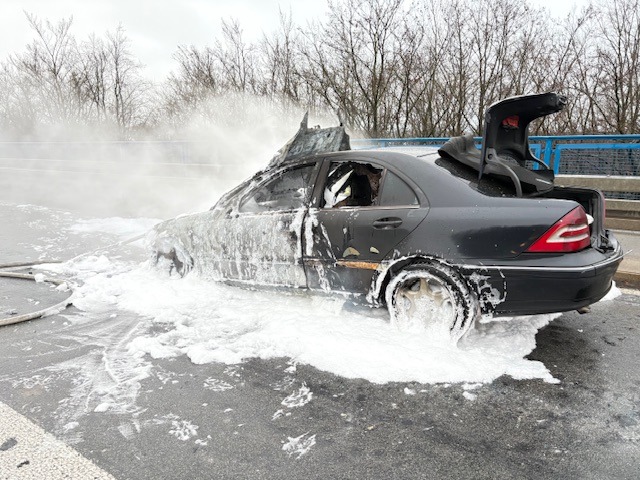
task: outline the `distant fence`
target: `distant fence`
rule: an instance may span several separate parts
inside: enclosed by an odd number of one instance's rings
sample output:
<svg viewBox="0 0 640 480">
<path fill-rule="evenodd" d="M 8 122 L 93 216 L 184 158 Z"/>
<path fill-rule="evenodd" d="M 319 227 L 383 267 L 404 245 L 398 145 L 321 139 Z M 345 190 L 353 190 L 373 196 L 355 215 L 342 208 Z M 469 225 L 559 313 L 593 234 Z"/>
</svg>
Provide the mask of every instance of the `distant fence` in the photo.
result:
<svg viewBox="0 0 640 480">
<path fill-rule="evenodd" d="M 188 164 L 206 164 L 225 165 L 224 159 L 219 157 L 218 150 L 214 142 L 174 141 L 84 141 L 62 142 L 49 141 L 51 142 L 0 142 L 0 159 L 48 160 L 57 161 L 107 162 L 132 164 L 138 162 L 162 162 Z"/>
<path fill-rule="evenodd" d="M 52 174 L 63 173 L 78 178 L 88 175 L 108 176 L 116 179 L 123 176 L 162 179 L 169 179 L 179 177 L 187 179 L 216 178 L 230 169 L 246 170 L 246 175 L 250 174 L 251 164 L 238 165 L 238 156 L 231 158 L 215 142 L 167 141 L 129 141 L 87 142 L 0 142 L 0 175 L 19 172 L 26 176 L 36 172 Z M 529 139 L 532 152 L 558 173 L 557 184 L 591 187 L 601 189 L 607 198 L 608 223 L 614 228 L 640 229 L 640 135 L 583 135 L 579 136 L 533 136 Z M 448 141 L 446 137 L 418 138 L 352 140 L 352 148 L 357 149 L 418 145 L 438 147 Z M 479 148 L 482 139 L 478 137 L 476 141 Z M 260 159 L 247 159 L 255 161 L 259 165 Z M 264 158 L 264 166 L 270 158 Z M 614 224 L 615 216 L 620 221 Z"/>
<path fill-rule="evenodd" d="M 77 142 L 0 142 L 0 158 L 12 158 L 119 162 L 130 163 L 138 161 L 155 161 L 159 159 L 175 163 L 224 165 L 229 163 L 220 153 L 215 142 L 172 141 L 79 141 Z M 553 168 L 556 174 L 631 175 L 640 175 L 640 135 L 586 135 L 564 136 L 529 136 L 531 150 L 539 158 Z M 439 147 L 447 141 L 449 137 L 420 137 L 415 138 L 351 139 L 352 147 L 357 149 L 382 147 L 419 145 Z M 479 147 L 481 141 L 481 137 L 475 137 Z"/>
</svg>

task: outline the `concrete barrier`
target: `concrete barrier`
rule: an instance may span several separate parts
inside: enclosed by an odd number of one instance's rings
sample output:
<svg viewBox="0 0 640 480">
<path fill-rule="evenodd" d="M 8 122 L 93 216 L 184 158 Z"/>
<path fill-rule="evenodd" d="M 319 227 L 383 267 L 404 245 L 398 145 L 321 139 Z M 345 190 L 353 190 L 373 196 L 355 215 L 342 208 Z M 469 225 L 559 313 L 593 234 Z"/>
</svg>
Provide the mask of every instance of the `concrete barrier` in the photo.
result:
<svg viewBox="0 0 640 480">
<path fill-rule="evenodd" d="M 616 192 L 632 192 L 636 193 L 640 192 L 640 177 L 634 176 L 582 175 L 557 175 L 555 183 L 559 185 L 568 186 L 580 186 L 599 189 L 603 191 Z"/>
</svg>

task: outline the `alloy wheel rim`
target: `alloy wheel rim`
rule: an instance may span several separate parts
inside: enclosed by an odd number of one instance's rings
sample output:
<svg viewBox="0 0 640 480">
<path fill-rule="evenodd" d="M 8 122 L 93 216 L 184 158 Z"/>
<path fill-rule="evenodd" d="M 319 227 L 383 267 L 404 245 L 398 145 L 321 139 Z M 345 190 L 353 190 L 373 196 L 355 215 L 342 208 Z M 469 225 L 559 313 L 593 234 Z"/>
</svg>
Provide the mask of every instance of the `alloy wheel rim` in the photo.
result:
<svg viewBox="0 0 640 480">
<path fill-rule="evenodd" d="M 407 279 L 398 289 L 396 301 L 397 312 L 408 322 L 412 324 L 420 324 L 425 327 L 439 324 L 451 327 L 455 319 L 455 300 L 451 291 L 445 283 L 436 277 L 424 274 L 415 278 Z"/>
</svg>

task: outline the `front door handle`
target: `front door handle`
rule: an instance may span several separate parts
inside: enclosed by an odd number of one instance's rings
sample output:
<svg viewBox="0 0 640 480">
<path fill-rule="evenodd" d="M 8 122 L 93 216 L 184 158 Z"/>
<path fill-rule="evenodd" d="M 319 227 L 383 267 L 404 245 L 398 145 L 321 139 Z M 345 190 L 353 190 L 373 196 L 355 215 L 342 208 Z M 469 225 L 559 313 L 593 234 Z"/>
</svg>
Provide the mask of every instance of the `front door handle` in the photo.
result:
<svg viewBox="0 0 640 480">
<path fill-rule="evenodd" d="M 398 217 L 384 217 L 386 218 L 381 218 L 373 222 L 373 227 L 376 229 L 387 230 L 394 229 L 398 227 L 402 224 L 402 219 Z"/>
</svg>

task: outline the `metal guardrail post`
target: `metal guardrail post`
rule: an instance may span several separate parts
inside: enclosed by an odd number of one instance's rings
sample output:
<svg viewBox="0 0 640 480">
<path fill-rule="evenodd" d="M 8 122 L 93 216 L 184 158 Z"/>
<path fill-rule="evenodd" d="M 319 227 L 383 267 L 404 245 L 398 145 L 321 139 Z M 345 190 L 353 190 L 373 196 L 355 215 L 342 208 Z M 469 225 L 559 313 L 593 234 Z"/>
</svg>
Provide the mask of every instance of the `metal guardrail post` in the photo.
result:
<svg viewBox="0 0 640 480">
<path fill-rule="evenodd" d="M 553 170 L 555 175 L 559 175 L 561 154 L 562 150 L 556 145 L 556 147 L 553 151 L 551 158 L 550 166 Z"/>
<path fill-rule="evenodd" d="M 545 141 L 545 145 L 544 152 L 542 157 L 542 161 L 544 161 L 549 167 L 555 171 L 555 162 L 552 157 L 553 153 L 552 144 L 553 146 L 553 140 L 548 137 Z"/>
</svg>

